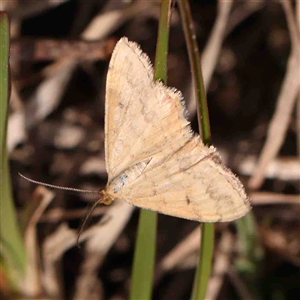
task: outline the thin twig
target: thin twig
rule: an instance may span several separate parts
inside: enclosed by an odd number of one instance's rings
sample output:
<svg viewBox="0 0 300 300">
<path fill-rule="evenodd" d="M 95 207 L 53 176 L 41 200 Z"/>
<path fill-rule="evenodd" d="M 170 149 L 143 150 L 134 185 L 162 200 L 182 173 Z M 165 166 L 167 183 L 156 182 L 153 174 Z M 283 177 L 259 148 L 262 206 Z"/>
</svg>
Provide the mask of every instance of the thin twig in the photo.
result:
<svg viewBox="0 0 300 300">
<path fill-rule="evenodd" d="M 233 2 L 232 0 L 226 1 L 218 0 L 218 14 L 209 39 L 203 53 L 201 62 L 202 64 L 204 84 L 206 91 L 211 80 L 213 72 L 217 64 L 220 52 L 226 33 L 226 27 L 229 17 Z"/>
<path fill-rule="evenodd" d="M 300 160 L 296 157 L 290 156 L 288 157 L 278 157 L 271 161 L 268 165 L 265 170 L 265 178 L 272 179 L 276 179 L 284 181 L 300 181 Z M 247 156 L 242 160 L 238 166 L 238 170 L 240 174 L 247 175 L 253 175 L 256 167 L 256 163 L 257 159 L 256 156 Z"/>
<path fill-rule="evenodd" d="M 201 61 L 203 73 L 203 78 L 205 90 L 207 90 L 209 85 L 211 81 L 212 75 L 214 71 L 217 64 L 221 49 L 226 33 L 226 24 L 228 23 L 230 12 L 232 5 L 233 0 L 227 1 L 218 0 L 218 12 L 215 23 L 211 32 L 209 39 L 203 52 Z M 188 109 L 191 114 L 192 118 L 196 111 L 196 106 L 195 95 L 192 91 L 194 88 L 192 82 L 190 86 L 191 93 L 190 91 L 191 99 L 189 102 Z"/>
<path fill-rule="evenodd" d="M 70 40 L 48 39 L 22 38 L 12 41 L 10 60 L 11 62 L 20 61 L 20 60 L 33 62 L 37 60 L 54 60 L 66 57 L 82 60 L 106 60 L 111 54 L 116 42 L 114 38 L 112 39 L 92 41 L 91 42 L 82 40 Z"/>
<path fill-rule="evenodd" d="M 250 197 L 252 201 L 253 205 L 257 205 L 276 204 L 300 204 L 300 196 L 298 195 L 290 195 L 277 193 L 267 192 L 255 192 L 250 194 Z"/>
<path fill-rule="evenodd" d="M 52 208 L 54 209 L 49 209 L 47 213 L 46 213 L 40 218 L 39 222 L 55 222 L 66 221 L 66 220 L 82 218 L 87 214 L 87 210 L 86 208 L 80 209 L 72 209 Z M 107 209 L 107 206 L 100 206 L 95 209 L 93 213 L 93 217 L 99 216 L 104 214 Z"/>
</svg>

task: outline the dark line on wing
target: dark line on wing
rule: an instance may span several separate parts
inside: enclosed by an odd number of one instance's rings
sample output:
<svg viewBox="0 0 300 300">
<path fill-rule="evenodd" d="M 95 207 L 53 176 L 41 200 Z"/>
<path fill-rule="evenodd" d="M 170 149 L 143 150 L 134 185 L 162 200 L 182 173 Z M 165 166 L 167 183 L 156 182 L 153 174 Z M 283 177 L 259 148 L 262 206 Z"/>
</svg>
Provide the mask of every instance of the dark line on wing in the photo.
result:
<svg viewBox="0 0 300 300">
<path fill-rule="evenodd" d="M 172 173 L 169 177 L 172 177 L 178 175 L 179 173 L 183 173 L 189 169 L 190 169 L 194 167 L 201 162 L 205 161 L 204 160 L 209 158 L 214 155 L 214 153 L 210 153 L 212 154 L 206 156 L 199 160 L 188 168 L 183 171 L 179 169 L 179 171 L 177 172 Z M 176 183 L 178 182 L 172 182 L 173 184 L 173 186 L 171 187 L 173 191 L 182 190 L 185 188 L 181 187 L 178 189 L 176 189 Z M 156 192 L 155 196 L 160 195 L 162 195 L 170 191 L 170 189 L 166 189 L 166 190 L 160 192 Z M 139 188 L 139 184 L 138 186 L 130 190 L 133 192 L 137 189 Z M 137 196 L 133 197 L 137 199 L 142 198 L 146 197 L 145 196 L 141 197 L 135 197 Z M 160 186 L 155 186 L 156 190 Z M 149 194 L 148 197 L 151 197 Z M 133 194 L 134 196 L 134 193 L 130 193 Z M 179 182 L 181 182 L 180 180 Z"/>
</svg>

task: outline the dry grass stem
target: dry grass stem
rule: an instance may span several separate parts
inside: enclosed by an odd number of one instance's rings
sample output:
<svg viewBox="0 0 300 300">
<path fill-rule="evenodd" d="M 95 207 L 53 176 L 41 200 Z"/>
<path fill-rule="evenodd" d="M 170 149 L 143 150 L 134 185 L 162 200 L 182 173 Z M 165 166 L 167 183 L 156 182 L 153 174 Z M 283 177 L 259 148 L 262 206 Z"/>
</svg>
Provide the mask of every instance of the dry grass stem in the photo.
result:
<svg viewBox="0 0 300 300">
<path fill-rule="evenodd" d="M 24 238 L 27 254 L 27 263 L 26 274 L 22 283 L 24 294 L 31 298 L 39 297 L 42 293 L 43 289 L 41 279 L 41 263 L 39 259 L 39 249 L 37 237 L 37 224 L 41 216 L 54 197 L 54 194 L 50 191 L 43 187 L 38 187 L 35 192 L 27 210 L 27 224 L 26 229 L 24 234 Z"/>
<path fill-rule="evenodd" d="M 292 195 L 276 193 L 259 191 L 260 192 L 254 192 L 250 194 L 250 197 L 252 201 L 253 205 L 264 205 L 283 204 L 300 204 L 300 196 L 298 195 Z"/>
<path fill-rule="evenodd" d="M 265 178 L 272 179 L 278 179 L 284 181 L 300 181 L 300 162 L 298 158 L 292 156 L 290 157 L 278 157 L 273 159 L 267 166 L 265 170 Z M 248 156 L 239 164 L 238 168 L 240 173 L 244 175 L 251 175 L 255 172 L 256 168 L 256 156 Z"/>
<path fill-rule="evenodd" d="M 147 14 L 153 5 L 152 1 L 134 1 L 133 3 L 124 7 L 124 8 L 98 14 L 92 21 L 89 25 L 85 30 L 82 36 L 83 39 L 88 40 L 93 40 L 106 38 L 108 35 L 134 16 L 142 14 Z"/>
<path fill-rule="evenodd" d="M 212 30 L 209 38 L 202 55 L 201 61 L 203 78 L 205 90 L 207 90 L 211 80 L 214 71 L 217 64 L 221 48 L 225 37 L 226 31 L 226 24 L 228 23 L 230 12 L 232 6 L 233 0 L 226 1 L 218 0 L 218 12 L 214 26 Z M 188 110 L 193 118 L 196 113 L 196 104 L 193 85 L 191 83 L 188 94 L 192 96 L 188 103 Z"/>
<path fill-rule="evenodd" d="M 85 217 L 88 211 L 88 209 L 87 208 L 81 209 L 76 209 L 72 210 L 72 209 L 52 208 L 54 209 L 50 209 L 40 218 L 40 222 L 55 222 L 64 221 L 72 219 L 76 219 L 80 218 L 81 219 Z M 107 207 L 103 206 L 98 206 L 93 212 L 93 217 L 97 217 L 104 214 L 107 209 Z"/>
<path fill-rule="evenodd" d="M 111 54 L 115 44 L 115 39 L 108 39 L 104 41 L 100 40 L 89 42 L 81 40 L 64 40 L 46 39 L 24 38 L 12 41 L 11 48 L 11 52 L 10 61 L 13 62 L 17 60 L 28 61 L 32 62 L 42 60 L 54 60 L 66 58 L 71 58 L 83 61 L 100 60 L 107 60 Z"/>
</svg>

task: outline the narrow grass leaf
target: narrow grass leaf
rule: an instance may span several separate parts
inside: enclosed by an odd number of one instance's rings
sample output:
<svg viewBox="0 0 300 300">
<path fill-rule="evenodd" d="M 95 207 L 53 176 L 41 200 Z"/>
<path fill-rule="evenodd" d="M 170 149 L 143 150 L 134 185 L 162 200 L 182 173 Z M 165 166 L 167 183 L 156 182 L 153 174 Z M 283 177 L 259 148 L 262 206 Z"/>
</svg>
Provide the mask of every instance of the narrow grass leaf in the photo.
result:
<svg viewBox="0 0 300 300">
<path fill-rule="evenodd" d="M 189 1 L 178 1 L 179 8 L 187 46 L 191 69 L 195 94 L 195 98 L 197 102 L 197 114 L 200 134 L 204 143 L 209 145 L 211 141 L 210 124 L 207 103 L 201 67 L 201 61 L 196 38 L 196 34 L 189 4 Z M 195 300 L 198 299 L 204 299 L 206 292 L 211 270 L 213 252 L 214 238 L 214 225 L 211 223 L 203 223 L 202 230 L 199 261 L 197 266 L 191 299 Z"/>
<path fill-rule="evenodd" d="M 23 242 L 18 224 L 12 196 L 8 158 L 6 147 L 6 137 L 8 110 L 9 86 L 9 21 L 6 13 L 0 12 L 0 143 L 1 141 L 0 150 L 0 203 L 0 227 L 1 253 L 2 267 L 8 272 L 11 280 L 17 280 L 16 276 L 20 276 L 25 268 L 25 251 Z"/>
</svg>

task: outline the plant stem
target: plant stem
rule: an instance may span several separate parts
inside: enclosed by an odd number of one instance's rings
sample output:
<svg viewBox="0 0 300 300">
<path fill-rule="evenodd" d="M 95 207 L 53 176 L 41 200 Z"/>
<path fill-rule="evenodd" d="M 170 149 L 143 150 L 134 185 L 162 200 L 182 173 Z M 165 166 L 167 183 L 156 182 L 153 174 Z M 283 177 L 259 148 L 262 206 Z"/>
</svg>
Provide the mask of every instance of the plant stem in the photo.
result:
<svg viewBox="0 0 300 300">
<path fill-rule="evenodd" d="M 16 288 L 21 277 L 25 269 L 25 249 L 20 230 L 12 196 L 10 174 L 6 142 L 7 132 L 8 105 L 9 91 L 9 23 L 7 14 L 3 12 L 0 12 L 0 202 L 1 206 L 0 211 L 0 217 L 1 263 L 1 267 L 6 276 L 10 279 L 11 286 Z"/>
<path fill-rule="evenodd" d="M 190 62 L 195 93 L 195 97 L 197 104 L 197 111 L 199 130 L 202 139 L 205 144 L 210 144 L 211 140 L 210 125 L 207 103 L 201 67 L 201 62 L 196 37 L 196 33 L 188 0 L 186 1 L 178 1 L 178 4 L 182 21 L 188 52 Z M 203 223 L 202 230 L 199 261 L 197 266 L 191 299 L 195 300 L 198 299 L 204 299 L 206 292 L 211 270 L 214 241 L 214 225 L 210 223 Z"/>
</svg>

